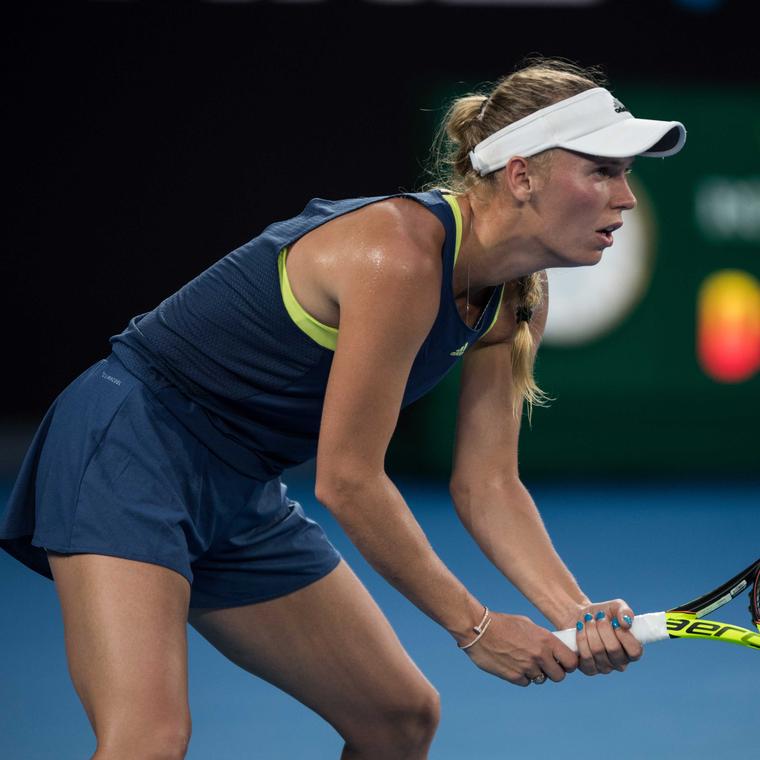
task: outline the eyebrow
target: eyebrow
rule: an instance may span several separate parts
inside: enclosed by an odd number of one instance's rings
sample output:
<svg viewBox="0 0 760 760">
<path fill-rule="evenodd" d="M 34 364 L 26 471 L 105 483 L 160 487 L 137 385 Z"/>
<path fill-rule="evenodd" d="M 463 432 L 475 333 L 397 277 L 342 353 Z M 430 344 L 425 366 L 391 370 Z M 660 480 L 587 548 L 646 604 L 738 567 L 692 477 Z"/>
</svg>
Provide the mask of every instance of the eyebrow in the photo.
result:
<svg viewBox="0 0 760 760">
<path fill-rule="evenodd" d="M 596 164 L 603 164 L 619 166 L 624 166 L 628 168 L 632 167 L 635 161 L 636 157 L 633 157 L 629 160 L 617 158 L 594 156 L 588 154 L 588 158 Z"/>
</svg>

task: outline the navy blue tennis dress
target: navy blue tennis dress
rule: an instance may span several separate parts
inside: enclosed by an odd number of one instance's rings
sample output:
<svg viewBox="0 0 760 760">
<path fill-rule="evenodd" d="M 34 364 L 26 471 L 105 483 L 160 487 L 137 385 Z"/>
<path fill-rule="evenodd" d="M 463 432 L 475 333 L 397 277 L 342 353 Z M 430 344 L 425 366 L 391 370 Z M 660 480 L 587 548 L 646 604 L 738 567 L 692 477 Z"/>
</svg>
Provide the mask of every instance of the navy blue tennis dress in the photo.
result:
<svg viewBox="0 0 760 760">
<path fill-rule="evenodd" d="M 322 531 L 287 494 L 281 471 L 315 457 L 324 396 L 339 331 L 308 315 L 293 296 L 286 273 L 287 248 L 306 233 L 339 216 L 390 197 L 408 197 L 424 205 L 445 227 L 439 313 L 413 364 L 402 403 L 406 406 L 434 387 L 461 357 L 496 321 L 504 286 L 495 288 L 477 324 L 471 329 L 460 319 L 452 291 L 452 274 L 461 239 L 461 216 L 454 197 L 433 191 L 337 201 L 313 199 L 299 216 L 270 225 L 262 234 L 225 256 L 154 309 L 131 320 L 123 332 L 110 338 L 112 353 L 79 376 L 55 400 L 45 416 L 26 455 L 0 525 L 0 546 L 33 569 L 52 578 L 45 549 L 63 553 L 96 553 L 158 564 L 176 570 L 190 582 L 192 607 L 230 607 L 277 598 L 309 584 L 329 573 L 341 559 Z"/>
</svg>

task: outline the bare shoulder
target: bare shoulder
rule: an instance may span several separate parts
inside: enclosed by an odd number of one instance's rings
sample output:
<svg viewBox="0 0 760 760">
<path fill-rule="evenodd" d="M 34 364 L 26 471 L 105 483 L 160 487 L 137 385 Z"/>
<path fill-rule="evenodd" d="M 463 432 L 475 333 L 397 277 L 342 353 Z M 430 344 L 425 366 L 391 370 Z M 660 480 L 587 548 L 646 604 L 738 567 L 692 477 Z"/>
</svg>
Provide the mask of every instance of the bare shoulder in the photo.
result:
<svg viewBox="0 0 760 760">
<path fill-rule="evenodd" d="M 440 253 L 445 234 L 443 227 L 434 215 L 414 200 L 403 198 L 392 198 L 372 204 L 345 217 L 343 229 L 334 228 L 349 244 L 340 248 L 343 261 L 343 274 L 335 283 L 335 295 L 340 303 L 346 296 L 363 292 L 368 295 L 376 288 L 385 290 L 388 305 L 408 310 L 413 306 L 410 300 L 431 301 L 439 295 L 442 266 Z"/>
<path fill-rule="evenodd" d="M 404 306 L 404 299 L 427 295 L 431 298 L 440 292 L 441 262 L 440 250 L 446 233 L 438 219 L 421 204 L 412 199 L 400 197 L 376 202 L 336 218 L 308 233 L 291 246 L 287 261 L 288 275 L 295 297 L 309 313 L 327 325 L 336 327 L 349 297 L 359 297 L 363 294 L 379 293 L 386 297 L 386 306 Z"/>
<path fill-rule="evenodd" d="M 365 245 L 378 250 L 382 250 L 383 257 L 390 264 L 397 261 L 400 266 L 421 267 L 440 261 L 440 253 L 445 235 L 443 225 L 430 211 L 417 201 L 404 197 L 396 197 L 373 203 L 345 217 L 346 224 L 365 240 Z"/>
<path fill-rule="evenodd" d="M 370 288 L 397 287 L 407 284 L 411 289 L 424 290 L 428 285 L 437 293 L 440 288 L 441 261 L 440 252 L 445 233 L 442 226 L 435 216 L 413 199 L 393 198 L 373 203 L 326 224 L 322 250 L 330 253 L 339 264 L 329 287 L 333 298 L 340 303 L 345 295 Z M 403 298 L 405 293 L 398 291 L 398 297 Z M 393 290 L 388 297 L 395 297 Z"/>
</svg>

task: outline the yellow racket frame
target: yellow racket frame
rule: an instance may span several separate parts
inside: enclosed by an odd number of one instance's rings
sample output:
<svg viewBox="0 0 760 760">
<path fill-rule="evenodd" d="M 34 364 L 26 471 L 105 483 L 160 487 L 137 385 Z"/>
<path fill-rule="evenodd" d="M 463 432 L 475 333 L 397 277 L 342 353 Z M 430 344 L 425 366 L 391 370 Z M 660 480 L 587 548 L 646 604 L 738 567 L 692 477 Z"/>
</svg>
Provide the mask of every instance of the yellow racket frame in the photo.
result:
<svg viewBox="0 0 760 760">
<path fill-rule="evenodd" d="M 698 618 L 694 613 L 674 612 L 665 612 L 666 623 L 668 634 L 671 638 L 696 638 L 717 640 L 745 646 L 760 651 L 760 633 L 738 626 L 717 621 Z"/>
</svg>

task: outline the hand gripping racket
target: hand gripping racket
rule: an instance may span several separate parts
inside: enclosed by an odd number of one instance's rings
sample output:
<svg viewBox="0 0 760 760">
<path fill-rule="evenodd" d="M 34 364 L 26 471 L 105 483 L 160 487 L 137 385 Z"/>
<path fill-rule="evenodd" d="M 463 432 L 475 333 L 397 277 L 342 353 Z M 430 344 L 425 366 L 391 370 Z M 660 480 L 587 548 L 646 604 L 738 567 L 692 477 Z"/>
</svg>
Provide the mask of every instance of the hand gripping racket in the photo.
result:
<svg viewBox="0 0 760 760">
<path fill-rule="evenodd" d="M 749 588 L 749 610 L 754 624 L 760 632 L 760 558 L 751 566 L 713 590 L 686 603 L 663 612 L 648 613 L 635 617 L 631 629 L 634 636 L 643 644 L 670 638 L 701 638 L 734 643 L 760 651 L 760 633 L 737 626 L 702 618 L 729 602 Z M 575 628 L 554 632 L 568 647 L 577 652 Z"/>
</svg>

